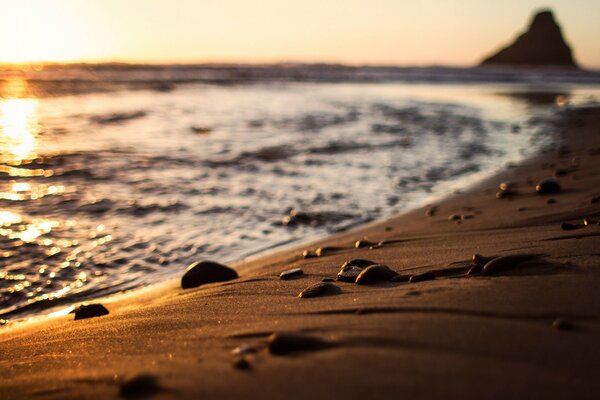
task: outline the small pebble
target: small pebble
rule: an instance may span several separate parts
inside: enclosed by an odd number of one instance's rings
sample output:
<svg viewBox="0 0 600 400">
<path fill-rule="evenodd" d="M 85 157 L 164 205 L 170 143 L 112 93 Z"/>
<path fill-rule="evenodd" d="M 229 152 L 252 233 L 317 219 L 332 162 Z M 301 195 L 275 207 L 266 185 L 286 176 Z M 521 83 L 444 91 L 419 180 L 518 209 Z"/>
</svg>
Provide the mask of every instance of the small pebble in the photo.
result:
<svg viewBox="0 0 600 400">
<path fill-rule="evenodd" d="M 336 249 L 332 247 L 320 247 L 315 250 L 315 254 L 317 257 L 321 257 L 326 255 L 326 254 L 330 253 Z"/>
<path fill-rule="evenodd" d="M 495 258 L 484 265 L 482 271 L 482 275 L 492 275 L 506 271 L 517 267 L 520 263 L 524 262 L 529 261 L 536 258 L 536 256 L 530 255 L 509 255 Z"/>
<path fill-rule="evenodd" d="M 479 265 L 484 265 L 495 258 L 497 257 L 487 257 L 480 254 L 474 254 L 472 258 L 474 264 Z"/>
<path fill-rule="evenodd" d="M 337 294 L 341 292 L 340 288 L 334 284 L 330 282 L 319 282 L 308 287 L 298 294 L 298 298 L 310 298 L 325 295 Z"/>
<path fill-rule="evenodd" d="M 314 255 L 310 250 L 304 250 L 302 254 L 302 256 L 304 259 L 313 258 L 311 257 L 316 257 L 315 253 Z"/>
<path fill-rule="evenodd" d="M 429 207 L 426 211 L 426 216 L 430 217 L 434 216 L 437 212 L 438 208 L 435 206 L 431 206 L 433 207 Z"/>
<path fill-rule="evenodd" d="M 90 304 L 86 305 L 81 305 L 71 312 L 75 314 L 74 320 L 77 320 L 90 318 L 97 317 L 109 314 L 109 312 L 107 308 L 101 304 Z"/>
<path fill-rule="evenodd" d="M 351 266 L 363 268 L 372 265 L 376 264 L 376 262 L 370 260 L 360 259 L 352 259 L 346 262 L 341 266 L 342 270 L 344 267 Z"/>
<path fill-rule="evenodd" d="M 192 264 L 187 268 L 181 280 L 181 287 L 185 289 L 197 287 L 208 283 L 228 281 L 239 278 L 236 271 L 224 265 L 210 261 L 200 261 Z"/>
<path fill-rule="evenodd" d="M 577 225 L 565 222 L 564 221 L 561 225 L 561 229 L 564 230 L 568 231 L 569 230 L 574 230 L 578 228 L 578 226 Z"/>
<path fill-rule="evenodd" d="M 232 364 L 235 369 L 244 370 L 248 370 L 252 368 L 252 366 L 248 359 L 248 357 L 241 355 L 243 356 L 235 356 L 232 362 Z"/>
<path fill-rule="evenodd" d="M 129 398 L 148 398 L 156 394 L 161 391 L 158 378 L 156 376 L 148 374 L 141 374 L 123 383 L 120 388 L 120 393 L 122 397 Z"/>
<path fill-rule="evenodd" d="M 548 199 L 547 202 L 547 204 L 555 204 L 558 202 L 554 199 Z"/>
<path fill-rule="evenodd" d="M 386 228 L 385 226 L 385 231 L 391 231 L 393 228 L 391 226 L 387 226 Z"/>
<path fill-rule="evenodd" d="M 339 281 L 350 282 L 355 282 L 358 276 L 363 270 L 363 268 L 356 266 L 351 265 L 349 266 L 345 266 L 341 268 L 337 275 L 337 280 Z"/>
<path fill-rule="evenodd" d="M 435 274 L 430 271 L 419 274 L 415 274 L 410 277 L 409 282 L 411 283 L 415 283 L 435 279 Z"/>
<path fill-rule="evenodd" d="M 398 274 L 387 266 L 382 264 L 375 264 L 377 265 L 372 265 L 364 269 L 357 277 L 355 283 L 360 285 L 379 281 L 388 281 L 394 277 Z"/>
<path fill-rule="evenodd" d="M 376 244 L 367 240 L 359 240 L 355 242 L 355 248 L 362 248 L 369 247 L 374 245 Z"/>
<path fill-rule="evenodd" d="M 552 322 L 552 326 L 554 329 L 561 330 L 570 330 L 574 329 L 575 325 L 571 322 L 563 318 L 557 318 Z"/>
<path fill-rule="evenodd" d="M 583 222 L 585 226 L 589 226 L 597 222 L 589 218 L 585 218 L 584 217 Z"/>
<path fill-rule="evenodd" d="M 302 269 L 300 268 L 295 268 L 281 272 L 279 276 L 281 280 L 287 280 L 296 278 L 301 276 L 304 274 Z"/>
<path fill-rule="evenodd" d="M 462 220 L 462 215 L 460 214 L 453 214 L 448 217 L 449 222 L 450 221 L 458 221 Z"/>
<path fill-rule="evenodd" d="M 560 184 L 557 179 L 551 178 L 547 178 L 540 181 L 536 186 L 536 192 L 540 194 L 552 194 L 561 192 L 561 188 Z"/>
<path fill-rule="evenodd" d="M 317 337 L 308 334 L 287 332 L 278 332 L 270 335 L 268 339 L 268 348 L 271 354 L 279 355 L 283 355 L 294 352 L 300 351 L 319 350 L 329 347 L 329 343 Z"/>
<path fill-rule="evenodd" d="M 247 345 L 240 345 L 232 350 L 232 355 L 239 355 L 252 354 L 257 352 L 257 348 Z"/>
</svg>

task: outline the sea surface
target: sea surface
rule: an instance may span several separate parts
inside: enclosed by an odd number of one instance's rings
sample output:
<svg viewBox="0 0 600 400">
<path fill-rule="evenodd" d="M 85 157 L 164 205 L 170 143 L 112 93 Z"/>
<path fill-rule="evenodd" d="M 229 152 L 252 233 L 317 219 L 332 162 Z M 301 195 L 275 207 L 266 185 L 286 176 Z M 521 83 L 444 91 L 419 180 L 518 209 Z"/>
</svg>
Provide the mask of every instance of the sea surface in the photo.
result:
<svg viewBox="0 0 600 400">
<path fill-rule="evenodd" d="M 211 259 L 228 264 L 278 247 L 301 243 L 421 206 L 469 186 L 505 167 L 554 145 L 555 128 L 552 122 L 562 108 L 600 101 L 600 73 L 569 72 L 551 73 L 432 68 L 354 68 L 318 65 L 242 66 L 61 66 L 0 69 L 0 323 L 123 290 L 144 286 L 180 275 L 187 266 L 198 259 Z"/>
</svg>

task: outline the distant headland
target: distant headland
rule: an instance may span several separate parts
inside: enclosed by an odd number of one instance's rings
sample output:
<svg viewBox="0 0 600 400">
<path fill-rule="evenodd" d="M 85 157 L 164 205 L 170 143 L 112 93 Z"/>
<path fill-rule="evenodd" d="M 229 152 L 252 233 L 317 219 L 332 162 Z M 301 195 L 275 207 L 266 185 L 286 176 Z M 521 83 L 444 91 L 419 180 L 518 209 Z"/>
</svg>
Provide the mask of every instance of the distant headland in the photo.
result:
<svg viewBox="0 0 600 400">
<path fill-rule="evenodd" d="M 571 49 L 564 39 L 561 29 L 550 10 L 542 10 L 536 13 L 527 31 L 519 36 L 513 43 L 508 46 L 503 48 L 491 56 L 486 58 L 481 62 L 481 66 L 502 66 L 535 67 L 574 68 L 578 68 L 577 64 L 574 59 Z"/>
</svg>

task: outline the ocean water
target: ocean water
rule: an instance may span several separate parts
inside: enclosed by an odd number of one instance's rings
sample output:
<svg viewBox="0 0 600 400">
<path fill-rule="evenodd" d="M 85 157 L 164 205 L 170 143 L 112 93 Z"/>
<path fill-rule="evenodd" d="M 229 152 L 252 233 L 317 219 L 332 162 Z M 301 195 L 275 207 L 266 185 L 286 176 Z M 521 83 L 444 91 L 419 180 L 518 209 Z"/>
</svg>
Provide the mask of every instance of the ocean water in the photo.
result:
<svg viewBox="0 0 600 400">
<path fill-rule="evenodd" d="M 467 70 L 403 70 L 349 71 L 345 68 L 314 71 L 298 67 L 262 70 L 169 68 L 132 71 L 127 68 L 55 68 L 50 70 L 0 71 L 0 316 L 1 320 L 18 318 L 87 299 L 155 283 L 179 275 L 193 261 L 208 258 L 228 264 L 282 246 L 306 241 L 418 207 L 472 184 L 512 162 L 528 157 L 553 143 L 555 129 L 551 122 L 561 108 L 600 100 L 600 79 L 594 74 L 555 74 L 477 73 Z"/>
</svg>

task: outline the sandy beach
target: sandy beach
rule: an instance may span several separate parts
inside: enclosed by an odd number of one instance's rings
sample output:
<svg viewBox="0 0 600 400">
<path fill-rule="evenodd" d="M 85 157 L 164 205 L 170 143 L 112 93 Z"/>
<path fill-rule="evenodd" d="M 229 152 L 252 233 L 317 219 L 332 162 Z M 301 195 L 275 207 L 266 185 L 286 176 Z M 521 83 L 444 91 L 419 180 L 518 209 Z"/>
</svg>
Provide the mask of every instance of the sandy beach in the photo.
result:
<svg viewBox="0 0 600 400">
<path fill-rule="evenodd" d="M 565 110 L 557 121 L 561 141 L 540 155 L 514 166 L 464 193 L 459 193 L 433 205 L 296 249 L 282 251 L 234 266 L 240 278 L 184 290 L 176 280 L 100 301 L 111 313 L 100 317 L 74 321 L 73 314 L 1 326 L 0 335 L 0 399 L 195 398 L 441 398 L 471 399 L 542 398 L 598 398 L 600 394 L 600 297 L 597 292 L 600 279 L 600 108 Z M 297 298 L 302 289 L 337 275 L 341 265 L 350 259 L 364 259 L 387 265 L 403 277 L 432 271 L 435 279 L 418 282 L 384 281 L 363 285 L 337 281 L 338 292 L 312 298 Z M 487 256 L 529 255 L 529 260 L 509 262 L 505 269 L 469 274 L 475 253 Z M 550 195 L 536 194 L 535 183 L 556 174 L 562 190 Z M 272 333 L 295 333 L 278 351 L 268 341 Z M 512 181 L 515 192 L 497 199 L 498 184 Z M 278 279 L 280 272 L 299 267 L 305 274 L 289 280 Z M 325 248 L 321 257 L 302 258 L 303 249 Z M 382 244 L 373 248 L 354 248 L 358 239 Z"/>
</svg>

